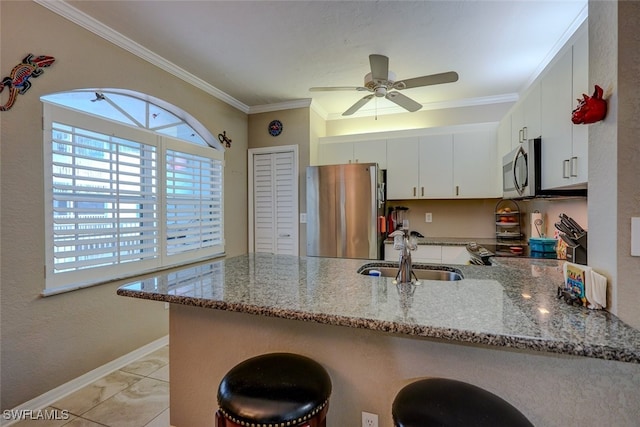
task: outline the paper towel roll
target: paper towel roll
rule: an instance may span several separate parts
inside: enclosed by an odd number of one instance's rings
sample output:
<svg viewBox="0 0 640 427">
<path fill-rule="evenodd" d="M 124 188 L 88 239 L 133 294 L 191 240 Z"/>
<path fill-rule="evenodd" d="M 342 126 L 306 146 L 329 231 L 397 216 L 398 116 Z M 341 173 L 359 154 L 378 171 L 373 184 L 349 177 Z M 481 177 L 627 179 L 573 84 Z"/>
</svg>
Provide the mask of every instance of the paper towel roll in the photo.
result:
<svg viewBox="0 0 640 427">
<path fill-rule="evenodd" d="M 536 211 L 531 214 L 531 220 L 530 224 L 531 228 L 530 237 L 544 237 L 545 233 L 546 232 L 542 213 Z M 537 226 L 535 225 L 537 220 Z"/>
</svg>

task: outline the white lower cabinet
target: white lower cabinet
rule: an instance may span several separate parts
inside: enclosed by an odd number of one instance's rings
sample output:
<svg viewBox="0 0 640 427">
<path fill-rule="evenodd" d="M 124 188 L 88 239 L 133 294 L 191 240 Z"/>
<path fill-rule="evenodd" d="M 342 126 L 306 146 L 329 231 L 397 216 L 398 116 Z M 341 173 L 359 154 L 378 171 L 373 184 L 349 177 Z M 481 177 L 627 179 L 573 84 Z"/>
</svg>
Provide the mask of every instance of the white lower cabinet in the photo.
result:
<svg viewBox="0 0 640 427">
<path fill-rule="evenodd" d="M 469 263 L 470 259 L 469 253 L 467 251 L 465 246 L 442 246 L 442 264 L 454 264 L 465 265 Z"/>
<path fill-rule="evenodd" d="M 418 245 L 417 249 L 412 252 L 412 262 L 436 263 L 439 264 L 442 262 L 442 246 L 432 245 Z"/>
<path fill-rule="evenodd" d="M 452 246 L 430 245 L 418 245 L 417 250 L 411 252 L 412 262 L 417 263 L 446 264 L 456 264 L 463 265 L 468 264 L 469 256 L 465 246 Z M 400 254 L 399 251 L 394 249 L 392 244 L 385 244 L 385 255 L 384 259 L 387 261 L 398 262 Z"/>
</svg>

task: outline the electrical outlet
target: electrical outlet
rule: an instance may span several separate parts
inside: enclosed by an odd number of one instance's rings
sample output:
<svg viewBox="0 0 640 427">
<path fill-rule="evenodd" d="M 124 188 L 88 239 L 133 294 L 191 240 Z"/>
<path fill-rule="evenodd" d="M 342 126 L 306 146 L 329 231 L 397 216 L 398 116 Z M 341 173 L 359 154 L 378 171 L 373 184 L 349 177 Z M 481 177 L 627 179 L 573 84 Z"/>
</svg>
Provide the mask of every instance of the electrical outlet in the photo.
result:
<svg viewBox="0 0 640 427">
<path fill-rule="evenodd" d="M 363 410 L 362 415 L 362 427 L 378 427 L 378 415 L 376 414 L 365 412 Z"/>
<path fill-rule="evenodd" d="M 425 222 L 427 223 L 431 223 L 432 221 L 432 213 L 425 213 Z"/>
</svg>

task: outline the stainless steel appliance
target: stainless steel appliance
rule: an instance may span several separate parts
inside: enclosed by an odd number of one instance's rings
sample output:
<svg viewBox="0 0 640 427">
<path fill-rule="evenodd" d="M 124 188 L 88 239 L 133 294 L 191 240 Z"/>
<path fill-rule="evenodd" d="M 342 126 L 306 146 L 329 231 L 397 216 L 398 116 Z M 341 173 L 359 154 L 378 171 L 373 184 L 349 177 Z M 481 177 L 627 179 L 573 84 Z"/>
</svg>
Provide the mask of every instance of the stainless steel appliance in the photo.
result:
<svg viewBox="0 0 640 427">
<path fill-rule="evenodd" d="M 384 233 L 379 228 L 384 223 L 385 182 L 384 173 L 375 163 L 363 164 L 356 164 L 313 166 L 307 167 L 307 256 L 314 256 L 354 258 L 365 259 L 382 259 Z"/>
<path fill-rule="evenodd" d="M 502 165 L 503 187 L 503 199 L 521 199 L 538 197 L 571 196 L 587 196 L 587 189 L 549 190 L 543 190 L 541 187 L 541 181 L 543 169 L 542 160 L 542 141 L 540 137 L 522 142 L 518 147 L 503 157 Z"/>
</svg>

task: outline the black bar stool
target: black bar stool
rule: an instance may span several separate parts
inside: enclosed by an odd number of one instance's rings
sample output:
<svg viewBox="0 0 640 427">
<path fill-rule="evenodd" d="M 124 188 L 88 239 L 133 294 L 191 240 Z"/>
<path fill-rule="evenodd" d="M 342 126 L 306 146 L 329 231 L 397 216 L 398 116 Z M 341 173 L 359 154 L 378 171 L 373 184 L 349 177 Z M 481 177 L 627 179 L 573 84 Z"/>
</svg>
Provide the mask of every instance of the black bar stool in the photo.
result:
<svg viewBox="0 0 640 427">
<path fill-rule="evenodd" d="M 392 405 L 392 415 L 395 427 L 493 427 L 497 426 L 506 427 L 533 427 L 532 423 L 516 408 L 501 398 L 477 386 L 456 380 L 440 378 L 428 378 L 411 383 L 400 390 L 397 394 Z"/>
<path fill-rule="evenodd" d="M 226 374 L 219 385 L 217 397 L 219 409 L 216 413 L 217 427 L 244 427 L 249 426 L 272 427 L 325 427 L 329 401 L 332 385 L 329 375 L 321 365 L 308 357 L 287 353 L 272 353 L 253 357 L 238 364 Z"/>
</svg>

